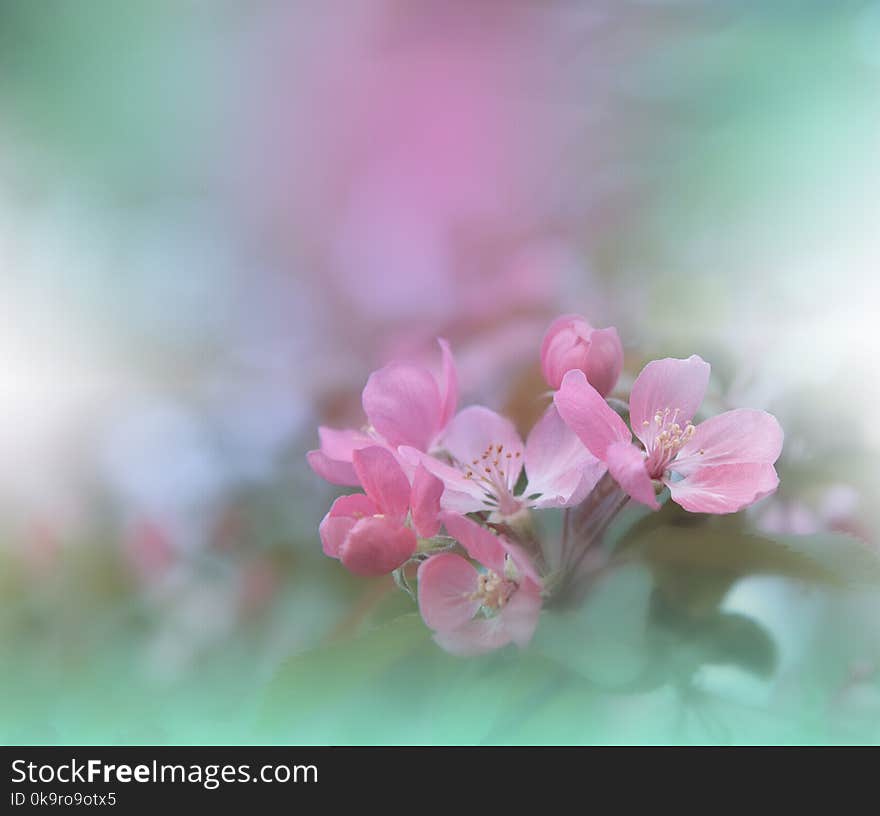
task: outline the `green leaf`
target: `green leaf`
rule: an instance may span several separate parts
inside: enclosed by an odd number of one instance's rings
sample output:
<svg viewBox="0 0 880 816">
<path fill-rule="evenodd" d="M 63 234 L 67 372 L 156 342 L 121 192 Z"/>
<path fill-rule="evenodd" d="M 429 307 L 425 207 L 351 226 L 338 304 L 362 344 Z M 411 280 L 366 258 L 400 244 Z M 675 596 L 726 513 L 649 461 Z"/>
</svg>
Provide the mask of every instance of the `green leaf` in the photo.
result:
<svg viewBox="0 0 880 816">
<path fill-rule="evenodd" d="M 566 672 L 540 656 L 511 647 L 483 657 L 461 659 L 447 654 L 431 640 L 430 633 L 417 615 L 406 615 L 353 639 L 296 656 L 284 665 L 266 690 L 256 733 L 259 740 L 281 743 L 358 744 L 474 744 L 514 739 L 522 719 L 563 682 Z"/>
<path fill-rule="evenodd" d="M 649 656 L 645 648 L 646 629 L 652 583 L 649 571 L 641 565 L 631 564 L 616 569 L 601 577 L 590 589 L 579 608 L 560 612 L 545 612 L 532 647 L 599 686 L 615 687 L 632 683 L 644 670 Z"/>
<path fill-rule="evenodd" d="M 695 611 L 713 609 L 736 580 L 749 574 L 773 574 L 838 588 L 880 584 L 880 558 L 861 542 L 846 535 L 827 533 L 805 536 L 779 536 L 774 538 L 747 532 L 729 522 L 722 522 L 689 526 L 670 526 L 650 529 L 628 545 L 628 552 L 649 565 L 661 590 L 668 598 L 677 598 Z"/>
<path fill-rule="evenodd" d="M 299 737 L 311 733 L 322 742 L 321 723 L 315 721 L 315 714 L 330 708 L 330 703 L 337 700 L 341 705 L 358 697 L 371 680 L 388 672 L 390 666 L 415 650 L 428 639 L 429 634 L 418 616 L 411 614 L 374 629 L 355 639 L 337 643 L 292 657 L 283 665 L 267 688 L 257 731 L 271 739 L 298 741 Z"/>
</svg>

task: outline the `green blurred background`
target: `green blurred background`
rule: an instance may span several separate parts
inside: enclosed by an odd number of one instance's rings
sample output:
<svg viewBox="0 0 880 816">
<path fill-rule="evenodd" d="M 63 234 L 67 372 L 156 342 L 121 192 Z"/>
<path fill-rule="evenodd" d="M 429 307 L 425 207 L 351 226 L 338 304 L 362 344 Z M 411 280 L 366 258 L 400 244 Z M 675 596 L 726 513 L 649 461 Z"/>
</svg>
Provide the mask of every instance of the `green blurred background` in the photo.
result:
<svg viewBox="0 0 880 816">
<path fill-rule="evenodd" d="M 880 2 L 643 1 L 517 2 L 233 2 L 229 0 L 0 0 L 0 738 L 5 743 L 680 743 L 880 741 L 880 640 L 877 341 L 880 186 Z M 505 410 L 526 430 L 539 406 L 538 347 L 542 330 L 557 313 L 574 311 L 619 329 L 628 353 L 621 394 L 646 359 L 697 352 L 714 364 L 708 411 L 744 405 L 772 410 L 786 429 L 779 493 L 733 518 L 686 517 L 671 505 L 652 518 L 631 511 L 612 529 L 605 547 L 625 557 L 590 586 L 579 608 L 544 616 L 533 646 L 464 662 L 444 655 L 391 581 L 356 579 L 321 553 L 316 527 L 336 493 L 307 470 L 303 453 L 317 443 L 316 426 L 359 423 L 359 393 L 370 370 L 393 357 L 433 362 L 435 335 L 449 336 L 459 360 L 464 397 Z"/>
</svg>

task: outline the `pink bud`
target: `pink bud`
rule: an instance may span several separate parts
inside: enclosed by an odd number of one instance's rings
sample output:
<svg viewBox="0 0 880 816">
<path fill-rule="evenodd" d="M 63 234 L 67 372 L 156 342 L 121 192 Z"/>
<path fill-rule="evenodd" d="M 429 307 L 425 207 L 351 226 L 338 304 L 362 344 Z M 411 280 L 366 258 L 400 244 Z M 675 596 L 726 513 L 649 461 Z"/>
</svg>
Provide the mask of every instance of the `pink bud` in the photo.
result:
<svg viewBox="0 0 880 816">
<path fill-rule="evenodd" d="M 340 559 L 345 567 L 355 574 L 363 576 L 378 576 L 387 574 L 401 566 L 413 555 L 417 546 L 416 534 L 410 529 L 381 516 L 372 516 L 358 521 L 353 527 L 340 548 Z"/>
<path fill-rule="evenodd" d="M 616 328 L 594 329 L 583 317 L 576 315 L 565 315 L 556 319 L 550 326 L 544 336 L 541 349 L 541 363 L 543 375 L 552 389 L 559 389 L 565 374 L 574 369 L 582 371 L 592 386 L 603 396 L 607 396 L 616 384 L 623 366 L 623 350 Z"/>
</svg>

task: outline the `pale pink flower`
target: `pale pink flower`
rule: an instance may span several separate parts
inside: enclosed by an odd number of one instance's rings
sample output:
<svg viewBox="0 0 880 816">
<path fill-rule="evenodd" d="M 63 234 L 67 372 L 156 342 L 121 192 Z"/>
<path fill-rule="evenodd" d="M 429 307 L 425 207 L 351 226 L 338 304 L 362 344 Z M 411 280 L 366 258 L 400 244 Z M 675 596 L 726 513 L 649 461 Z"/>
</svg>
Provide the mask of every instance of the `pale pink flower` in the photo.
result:
<svg viewBox="0 0 880 816">
<path fill-rule="evenodd" d="M 442 483 L 422 468 L 415 469 L 412 486 L 391 452 L 379 445 L 353 451 L 353 468 L 365 492 L 337 498 L 322 521 L 319 530 L 324 552 L 331 557 L 337 558 L 354 574 L 369 576 L 387 574 L 401 566 L 413 555 L 417 546 L 417 535 L 430 538 L 439 531 L 440 496 L 442 492 Z M 406 526 L 409 517 L 413 527 Z"/>
<path fill-rule="evenodd" d="M 577 369 L 583 372 L 589 382 L 602 396 L 606 396 L 614 389 L 623 367 L 623 349 L 616 328 L 595 329 L 580 315 L 563 315 L 555 320 L 546 331 L 541 345 L 541 365 L 543 376 L 552 389 L 559 389 L 564 376 L 569 370 Z"/>
<path fill-rule="evenodd" d="M 634 446 L 629 428 L 579 370 L 567 373 L 554 399 L 561 416 L 594 455 L 603 461 L 614 478 L 631 497 L 654 509 L 658 509 L 653 479 L 669 487 L 671 498 L 688 511 L 710 513 L 733 513 L 776 490 L 778 478 L 773 465 L 781 452 L 783 432 L 776 418 L 766 412 L 748 409 L 733 410 L 711 418 L 695 426 L 691 421 L 704 397 L 711 366 L 695 354 L 686 360 L 669 358 L 649 362 L 635 381 L 630 396 L 630 419 L 633 430 L 644 449 Z"/>
<path fill-rule="evenodd" d="M 483 406 L 471 406 L 458 413 L 439 440 L 444 459 L 407 447 L 400 448 L 400 455 L 410 466 L 419 464 L 444 482 L 445 488 L 441 502 L 444 510 L 460 513 L 490 510 L 509 517 L 523 508 L 567 507 L 580 503 L 604 473 L 606 467 L 590 453 L 561 419 L 556 409 L 551 404 L 532 430 L 525 445 L 511 421 Z M 526 486 L 519 494 L 514 493 L 524 464 L 528 479 Z"/>
<path fill-rule="evenodd" d="M 458 388 L 455 364 L 448 343 L 442 339 L 438 339 L 442 354 L 442 373 L 439 381 L 425 367 L 401 363 L 391 363 L 371 374 L 362 393 L 362 403 L 368 422 L 367 430 L 319 428 L 320 449 L 307 452 L 307 459 L 314 472 L 333 484 L 352 486 L 361 485 L 353 464 L 353 452 L 372 446 L 381 445 L 394 451 L 402 444 L 424 451 L 429 450 L 446 427 L 455 411 L 458 399 Z"/>
<path fill-rule="evenodd" d="M 420 612 L 426 624 L 433 630 L 438 644 L 451 653 L 466 656 L 488 652 L 512 642 L 522 648 L 529 643 L 536 628 L 541 607 L 542 582 L 527 556 L 520 548 L 467 518 L 445 512 L 441 517 L 448 533 L 458 540 L 472 559 L 483 566 L 482 572 L 466 559 L 454 553 L 444 553 L 433 556 L 421 564 L 418 571 L 418 597 Z"/>
</svg>

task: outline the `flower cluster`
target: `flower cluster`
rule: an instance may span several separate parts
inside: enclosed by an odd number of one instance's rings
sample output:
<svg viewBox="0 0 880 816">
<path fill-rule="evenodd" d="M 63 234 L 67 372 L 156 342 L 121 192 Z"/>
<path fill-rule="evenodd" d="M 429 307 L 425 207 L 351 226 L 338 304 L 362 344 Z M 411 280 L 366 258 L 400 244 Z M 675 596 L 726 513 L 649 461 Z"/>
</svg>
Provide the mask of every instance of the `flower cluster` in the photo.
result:
<svg viewBox="0 0 880 816">
<path fill-rule="evenodd" d="M 651 361 L 636 378 L 629 394 L 629 426 L 606 398 L 614 391 L 623 366 L 623 349 L 615 328 L 595 329 L 582 317 L 568 314 L 551 323 L 541 346 L 541 368 L 553 397 L 524 441 L 511 421 L 483 405 L 459 409 L 456 368 L 448 342 L 439 339 L 442 361 L 440 378 L 420 366 L 392 363 L 371 374 L 361 395 L 366 422 L 362 430 L 319 428 L 320 448 L 307 454 L 312 469 L 327 481 L 363 490 L 337 499 L 319 526 L 324 552 L 360 576 L 391 574 L 408 590 L 407 567 L 416 571 L 419 612 L 441 646 L 458 655 L 478 654 L 513 643 L 524 647 L 535 631 L 542 605 L 558 583 L 558 572 L 581 562 L 581 557 L 629 498 L 656 511 L 666 494 L 688 512 L 732 513 L 771 493 L 779 483 L 774 465 L 781 451 L 783 432 L 774 416 L 759 410 L 736 409 L 695 424 L 694 420 L 709 382 L 710 365 L 697 356 Z M 546 548 L 534 538 L 530 511 L 577 507 L 589 536 L 563 549 L 562 563 L 551 569 Z"/>
</svg>

